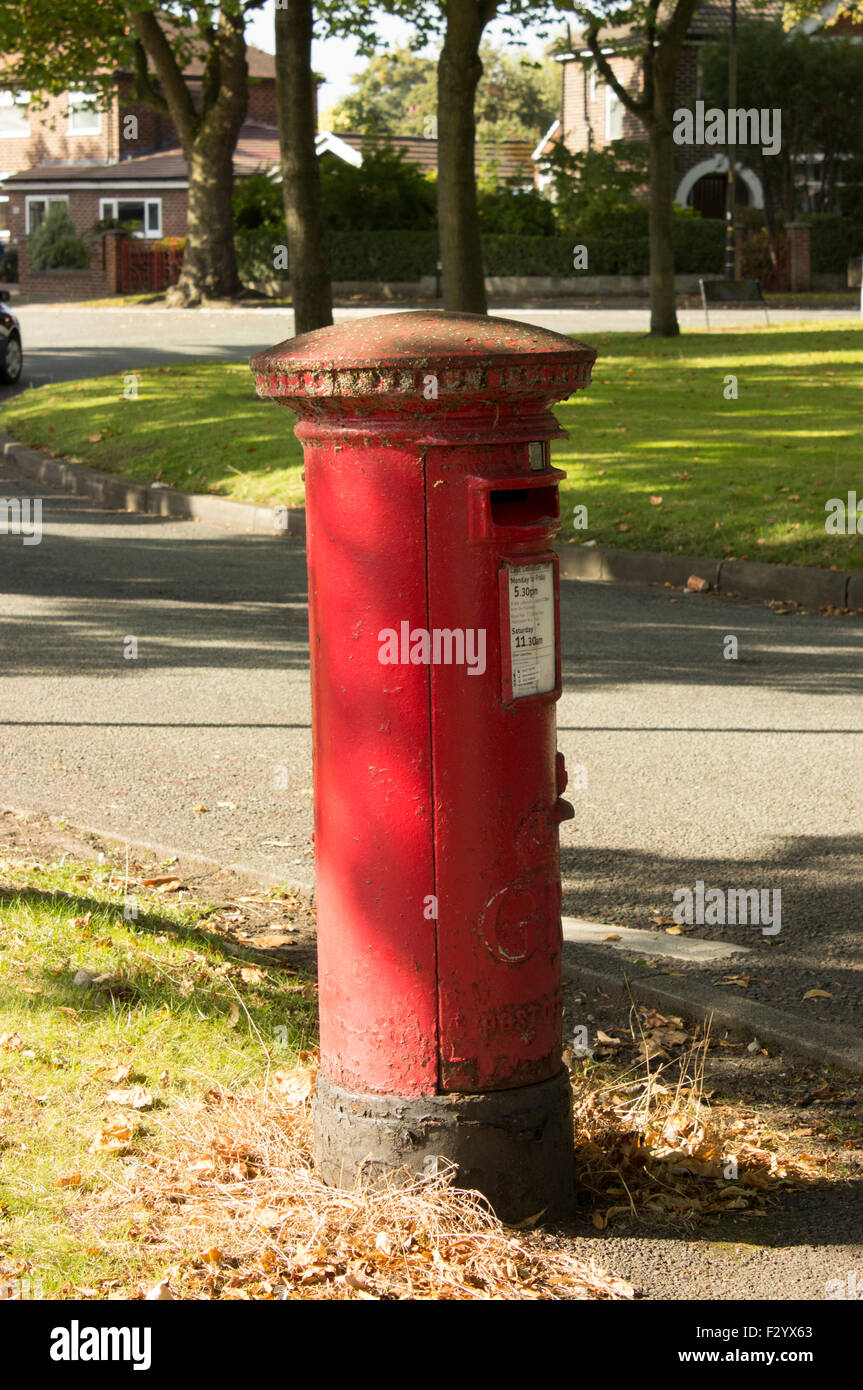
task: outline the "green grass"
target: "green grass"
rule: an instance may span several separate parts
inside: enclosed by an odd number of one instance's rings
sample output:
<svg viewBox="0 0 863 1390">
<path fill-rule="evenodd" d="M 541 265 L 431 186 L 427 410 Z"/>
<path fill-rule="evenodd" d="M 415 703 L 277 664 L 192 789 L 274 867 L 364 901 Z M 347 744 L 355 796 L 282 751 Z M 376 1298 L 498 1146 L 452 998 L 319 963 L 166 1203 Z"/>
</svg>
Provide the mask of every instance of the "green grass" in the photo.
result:
<svg viewBox="0 0 863 1390">
<path fill-rule="evenodd" d="M 69 864 L 11 871 L 0 894 L 0 1282 L 25 1268 L 38 1296 L 50 1297 L 76 1290 L 129 1289 L 156 1272 L 141 1232 L 150 1219 L 138 1204 L 111 1201 L 138 1155 L 165 1147 L 162 1120 L 178 1097 L 196 1097 L 219 1085 L 229 1091 L 262 1081 L 268 1068 L 290 1068 L 314 1034 L 314 989 L 302 976 L 223 950 L 211 909 L 197 902 L 172 903 L 156 890 L 136 887 L 138 919 L 123 919 L 123 879 L 110 867 Z M 138 1084 L 152 1097 L 152 1106 L 139 1111 L 106 1099 L 109 1092 Z M 127 1143 L 116 1150 L 98 1146 L 106 1124 L 116 1120 L 133 1128 Z M 72 981 L 80 968 L 113 978 L 111 993 L 77 988 Z"/>
<path fill-rule="evenodd" d="M 563 537 L 625 547 L 857 569 L 863 567 L 860 538 L 825 534 L 825 500 L 856 490 L 863 501 L 863 326 L 803 325 L 750 332 L 688 333 L 673 341 L 630 335 L 584 335 L 600 351 L 590 388 L 556 412 L 571 438 L 553 448 L 553 462 L 568 474 L 562 489 Z M 581 532 L 573 529 L 573 504 L 587 505 L 589 527 Z M 724 381 L 729 374 L 737 377 L 738 400 L 724 399 Z"/>
<path fill-rule="evenodd" d="M 37 388 L 15 397 L 2 415 L 3 427 L 18 440 L 66 458 L 144 482 L 161 481 L 189 492 L 211 492 L 248 502 L 302 504 L 302 454 L 293 432 L 294 416 L 289 412 L 257 398 L 248 363 L 202 362 L 163 367 L 130 368 L 127 373 Z M 124 376 L 137 376 L 137 399 L 124 398 Z"/>
<path fill-rule="evenodd" d="M 554 463 L 567 471 L 562 493 L 565 539 L 646 549 L 859 569 L 863 564 L 858 538 L 825 534 L 825 501 L 854 489 L 863 497 L 860 438 L 863 431 L 863 324 L 850 319 L 847 324 L 807 323 L 746 331 L 687 332 L 674 341 L 633 334 L 585 334 L 600 353 L 591 387 L 555 412 L 572 437 L 553 446 Z M 139 370 L 137 400 L 124 400 L 122 375 L 38 388 L 13 398 L 1 416 L 3 427 L 18 440 L 111 472 L 247 501 L 296 505 L 302 503 L 301 456 L 288 411 L 257 400 L 247 365 L 208 362 Z M 587 505 L 589 526 L 577 532 L 572 526 L 574 504 Z M 724 379 L 737 376 L 738 400 L 724 400 Z"/>
</svg>

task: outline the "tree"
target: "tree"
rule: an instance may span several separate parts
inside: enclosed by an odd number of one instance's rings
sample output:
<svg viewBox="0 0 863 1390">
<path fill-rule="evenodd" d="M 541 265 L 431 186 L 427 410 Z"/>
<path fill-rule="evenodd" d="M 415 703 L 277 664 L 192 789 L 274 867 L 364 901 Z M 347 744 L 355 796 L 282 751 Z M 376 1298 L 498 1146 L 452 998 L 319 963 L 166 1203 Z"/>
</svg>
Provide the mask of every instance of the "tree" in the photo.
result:
<svg viewBox="0 0 863 1390">
<path fill-rule="evenodd" d="M 481 47 L 483 33 L 491 20 L 499 16 L 508 18 L 514 30 L 525 18 L 541 19 L 546 6 L 522 3 L 518 0 L 440 0 L 444 21 L 444 37 L 438 65 L 438 224 L 442 266 L 444 308 L 461 312 L 488 313 L 481 251 L 475 168 L 476 128 L 475 104 L 478 85 L 483 74 Z"/>
<path fill-rule="evenodd" d="M 124 0 L 136 42 L 134 49 L 137 89 L 148 104 L 172 117 L 188 168 L 187 238 L 180 280 L 168 293 L 168 302 L 191 305 L 204 299 L 234 295 L 239 287 L 233 240 L 232 192 L 234 151 L 248 104 L 248 75 L 244 30 L 245 12 L 259 6 L 260 0 L 244 5 L 241 0 L 222 0 L 221 5 L 182 5 L 183 19 L 190 23 L 195 15 L 197 35 L 204 47 L 204 67 L 199 108 L 183 72 L 186 40 L 172 36 L 174 11 L 137 0 Z"/>
<path fill-rule="evenodd" d="M 354 79 L 351 92 L 331 110 L 327 118 L 334 130 L 378 136 L 388 135 L 429 136 L 434 132 L 437 104 L 437 59 L 414 53 L 407 47 L 374 56 Z M 477 86 L 475 117 L 478 144 L 493 143 L 503 139 L 530 139 L 535 143 L 559 113 L 559 72 L 555 63 L 513 55 L 484 42 L 479 50 L 484 72 Z"/>
<path fill-rule="evenodd" d="M 336 131 L 351 132 L 378 138 L 389 135 L 430 136 L 436 109 L 436 59 L 413 53 L 409 48 L 400 48 L 392 52 L 373 55 L 363 70 L 354 77 L 351 91 L 329 112 L 328 121 Z"/>
<path fill-rule="evenodd" d="M 171 302 L 193 304 L 204 298 L 231 295 L 239 288 L 232 236 L 233 153 L 247 107 L 247 67 L 244 28 L 246 16 L 265 0 L 221 0 L 221 4 L 182 0 L 80 0 L 72 6 L 57 6 L 53 0 L 20 0 L 18 7 L 4 6 L 0 18 L 0 46 L 8 55 L 5 81 L 43 97 L 74 87 L 101 92 L 106 97 L 113 91 L 114 73 L 120 68 L 132 72 L 136 97 L 172 119 L 188 166 L 188 232 L 181 279 L 169 294 Z M 193 55 L 203 63 L 199 81 L 188 78 L 187 69 Z"/>
<path fill-rule="evenodd" d="M 651 334 L 671 337 L 679 334 L 675 299 L 672 233 L 675 152 L 673 122 L 676 76 L 679 58 L 698 0 L 675 0 L 662 8 L 659 0 L 637 0 L 615 5 L 600 15 L 577 0 L 558 0 L 559 8 L 573 11 L 584 25 L 583 39 L 602 78 L 626 108 L 644 125 L 648 136 Z M 614 74 L 608 52 L 636 59 L 641 73 L 642 86 L 639 94 L 632 94 Z M 623 39 L 606 31 L 625 29 Z"/>
<path fill-rule="evenodd" d="M 277 92 L 282 182 L 294 315 L 294 330 L 297 335 L 332 323 L 332 293 L 325 242 L 319 165 L 315 142 L 315 89 L 311 61 L 311 45 L 314 25 L 313 0 L 287 0 L 277 7 L 275 17 Z"/>
<path fill-rule="evenodd" d="M 860 178 L 859 160 L 852 157 L 863 149 L 863 107 L 858 96 L 863 86 L 863 51 L 858 43 L 847 37 L 785 32 L 776 23 L 752 22 L 740 27 L 737 40 L 737 106 L 744 108 L 780 108 L 782 112 L 782 138 L 779 152 L 765 155 L 757 144 L 747 153 L 746 160 L 758 174 L 764 190 L 765 218 L 770 235 L 776 235 L 778 218 L 789 220 L 799 213 L 840 211 L 844 188 Z M 724 106 L 728 71 L 728 38 L 706 46 L 703 59 L 703 94 L 706 105 Z M 801 156 L 817 153 L 822 184 L 815 195 L 796 187 L 795 178 Z"/>
<path fill-rule="evenodd" d="M 648 157 L 643 142 L 615 141 L 610 147 L 573 151 L 558 142 L 542 160 L 542 168 L 551 175 L 554 188 L 554 206 L 558 225 L 567 230 L 600 231 L 603 220 L 620 212 L 644 207 L 643 194 L 648 184 Z"/>
<path fill-rule="evenodd" d="M 412 0 L 381 0 L 381 8 L 414 24 L 416 48 L 442 35 L 443 40 L 437 67 L 438 226 L 443 274 L 444 308 L 452 311 L 487 313 L 487 305 L 481 252 L 475 165 L 477 91 L 483 71 L 481 46 L 486 27 L 497 17 L 509 18 L 515 31 L 526 19 L 538 20 L 550 9 L 546 0 L 538 4 L 524 0 Z M 357 9 L 349 18 L 333 13 L 331 32 L 356 35 Z M 374 47 L 373 5 L 368 1 L 359 8 L 369 21 L 362 51 L 370 55 Z"/>
<path fill-rule="evenodd" d="M 475 168 L 475 96 L 483 68 L 479 52 L 484 29 L 497 12 L 497 0 L 450 0 L 446 3 L 444 40 L 438 64 L 438 224 L 444 306 L 446 310 L 487 314 L 487 305 L 481 247 Z"/>
</svg>

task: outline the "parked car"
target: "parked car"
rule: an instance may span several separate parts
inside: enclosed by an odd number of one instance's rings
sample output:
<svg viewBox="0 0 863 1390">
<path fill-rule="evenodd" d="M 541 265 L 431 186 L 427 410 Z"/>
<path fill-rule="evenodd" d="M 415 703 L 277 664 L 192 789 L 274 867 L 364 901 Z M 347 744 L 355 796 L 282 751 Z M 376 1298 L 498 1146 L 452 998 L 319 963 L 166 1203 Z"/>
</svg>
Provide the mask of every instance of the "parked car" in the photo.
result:
<svg viewBox="0 0 863 1390">
<path fill-rule="evenodd" d="M 20 324 L 6 303 L 0 302 L 0 382 L 10 384 L 17 382 L 20 377 L 22 369 L 22 348 Z"/>
</svg>

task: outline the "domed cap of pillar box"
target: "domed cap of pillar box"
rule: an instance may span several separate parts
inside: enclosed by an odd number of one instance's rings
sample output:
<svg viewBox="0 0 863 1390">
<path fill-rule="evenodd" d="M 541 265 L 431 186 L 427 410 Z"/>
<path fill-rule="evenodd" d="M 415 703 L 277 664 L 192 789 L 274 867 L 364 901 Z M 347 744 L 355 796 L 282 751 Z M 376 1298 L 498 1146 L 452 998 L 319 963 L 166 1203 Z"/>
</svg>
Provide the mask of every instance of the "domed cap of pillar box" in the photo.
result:
<svg viewBox="0 0 863 1390">
<path fill-rule="evenodd" d="M 596 350 L 562 335 L 508 319 L 433 311 L 410 311 L 355 319 L 290 339 L 250 359 L 258 395 L 287 404 L 300 416 L 471 415 L 502 409 L 507 413 L 540 410 L 588 385 Z"/>
</svg>

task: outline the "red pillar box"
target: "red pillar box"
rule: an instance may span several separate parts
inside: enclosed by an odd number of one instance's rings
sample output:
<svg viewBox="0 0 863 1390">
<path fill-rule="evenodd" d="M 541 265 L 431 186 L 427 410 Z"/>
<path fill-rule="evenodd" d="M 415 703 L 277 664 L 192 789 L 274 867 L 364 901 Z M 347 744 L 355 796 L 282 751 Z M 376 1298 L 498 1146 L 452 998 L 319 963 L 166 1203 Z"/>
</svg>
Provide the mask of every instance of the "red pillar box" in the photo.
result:
<svg viewBox="0 0 863 1390">
<path fill-rule="evenodd" d="M 561 1056 L 561 946 L 558 823 L 573 813 L 562 797 L 567 777 L 556 747 L 555 703 L 560 695 L 558 568 L 551 541 L 559 527 L 558 471 L 549 466 L 549 440 L 564 434 L 548 407 L 588 383 L 596 351 L 557 334 L 503 319 L 436 312 L 408 312 L 356 320 L 289 340 L 252 359 L 259 394 L 291 407 L 305 452 L 312 688 L 321 1061 L 315 1103 L 316 1157 L 325 1181 L 344 1187 L 406 1169 L 428 1172 L 439 1155 L 458 1164 L 458 1184 L 481 1189 L 506 1220 L 565 1205 L 572 1188 L 571 1095 Z"/>
</svg>

